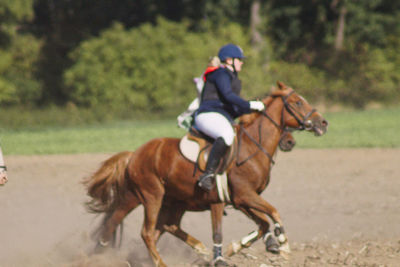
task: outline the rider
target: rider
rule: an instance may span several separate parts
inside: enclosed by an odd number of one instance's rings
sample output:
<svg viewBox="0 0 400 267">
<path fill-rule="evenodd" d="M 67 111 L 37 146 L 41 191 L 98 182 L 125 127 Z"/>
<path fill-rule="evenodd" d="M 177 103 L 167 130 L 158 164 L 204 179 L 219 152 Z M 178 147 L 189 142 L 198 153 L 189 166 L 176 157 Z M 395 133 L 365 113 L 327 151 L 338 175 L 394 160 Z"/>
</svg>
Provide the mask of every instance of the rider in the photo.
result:
<svg viewBox="0 0 400 267">
<path fill-rule="evenodd" d="M 192 124 L 193 116 L 194 112 L 199 108 L 201 96 L 204 85 L 205 80 L 207 74 L 219 68 L 221 63 L 219 58 L 217 56 L 213 56 L 208 63 L 207 67 L 203 74 L 199 77 L 195 77 L 194 80 L 193 80 L 196 86 L 197 92 L 197 97 L 193 100 L 185 111 L 180 114 L 177 118 L 178 126 L 184 129 L 189 130 Z"/>
<path fill-rule="evenodd" d="M 195 125 L 201 131 L 214 139 L 214 143 L 207 161 L 205 172 L 199 178 L 198 184 L 204 191 L 210 191 L 213 186 L 213 179 L 217 170 L 220 160 L 223 157 L 229 146 L 233 144 L 235 133 L 232 124 L 234 119 L 253 110 L 260 111 L 265 109 L 264 104 L 260 101 L 247 101 L 240 97 L 241 86 L 241 82 L 238 77 L 238 72 L 240 72 L 242 67 L 244 56 L 243 51 L 239 46 L 232 44 L 228 44 L 220 48 L 218 55 L 222 63 L 220 67 L 205 76 L 205 84 L 202 93 L 200 106 L 195 115 Z"/>
<path fill-rule="evenodd" d="M 7 175 L 7 169 L 4 163 L 4 161 L 2 151 L 0 146 L 0 185 L 4 185 L 8 180 Z"/>
</svg>

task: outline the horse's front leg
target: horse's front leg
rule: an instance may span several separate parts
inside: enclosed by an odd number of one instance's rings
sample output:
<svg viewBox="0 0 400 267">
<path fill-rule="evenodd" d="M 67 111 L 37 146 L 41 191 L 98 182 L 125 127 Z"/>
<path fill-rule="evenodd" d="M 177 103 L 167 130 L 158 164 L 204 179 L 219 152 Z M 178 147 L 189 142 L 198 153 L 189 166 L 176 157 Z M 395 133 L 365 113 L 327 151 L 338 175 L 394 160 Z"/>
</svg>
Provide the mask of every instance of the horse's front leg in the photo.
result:
<svg viewBox="0 0 400 267">
<path fill-rule="evenodd" d="M 279 250 L 286 253 L 290 253 L 290 248 L 288 243 L 288 239 L 284 230 L 283 224 L 277 209 L 266 201 L 260 196 L 254 192 L 248 193 L 241 199 L 241 201 L 239 205 L 248 211 L 255 222 L 258 217 L 262 221 L 266 221 L 265 214 L 269 216 L 272 220 L 274 224 L 274 234 L 277 238 L 279 242 Z M 267 246 L 267 250 L 272 250 L 268 248 L 268 243 L 274 241 L 270 241 L 272 234 L 267 230 L 264 234 L 263 238 Z M 271 243 L 271 248 L 275 247 Z"/>
<path fill-rule="evenodd" d="M 223 203 L 216 203 L 210 205 L 212 225 L 213 241 L 213 253 L 212 266 L 229 266 L 229 265 L 223 257 L 222 254 L 222 240 L 223 242 L 222 233 L 222 221 L 224 210 L 225 204 Z"/>
<path fill-rule="evenodd" d="M 227 255 L 231 256 L 237 253 L 243 249 L 249 247 L 260 238 L 263 238 L 264 242 L 266 246 L 266 250 L 273 253 L 279 253 L 279 244 L 272 235 L 269 229 L 269 224 L 267 216 L 263 213 L 251 209 L 245 208 L 241 208 L 240 210 L 254 221 L 259 225 L 259 230 L 253 231 L 238 241 L 235 241 L 230 244 L 227 251 Z"/>
</svg>

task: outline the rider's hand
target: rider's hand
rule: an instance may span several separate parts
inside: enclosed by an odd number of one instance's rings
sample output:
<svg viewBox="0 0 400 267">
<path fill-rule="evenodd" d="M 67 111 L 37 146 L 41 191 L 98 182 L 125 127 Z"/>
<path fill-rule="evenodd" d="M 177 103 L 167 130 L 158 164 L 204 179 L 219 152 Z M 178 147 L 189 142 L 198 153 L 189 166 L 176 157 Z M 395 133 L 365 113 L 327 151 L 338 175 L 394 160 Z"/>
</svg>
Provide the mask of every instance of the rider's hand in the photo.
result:
<svg viewBox="0 0 400 267">
<path fill-rule="evenodd" d="M 250 105 L 250 109 L 258 111 L 262 111 L 265 110 L 265 106 L 263 102 L 259 101 L 249 101 Z"/>
</svg>

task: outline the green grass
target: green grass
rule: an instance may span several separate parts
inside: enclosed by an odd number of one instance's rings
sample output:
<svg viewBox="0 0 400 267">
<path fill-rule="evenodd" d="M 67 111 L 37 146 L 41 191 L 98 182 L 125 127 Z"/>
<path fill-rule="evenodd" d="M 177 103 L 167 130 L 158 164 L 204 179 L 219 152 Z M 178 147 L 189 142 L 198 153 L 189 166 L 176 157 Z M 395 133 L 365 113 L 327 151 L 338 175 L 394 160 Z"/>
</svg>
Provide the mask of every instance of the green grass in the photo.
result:
<svg viewBox="0 0 400 267">
<path fill-rule="evenodd" d="M 105 125 L 101 125 L 81 127 L 49 127 L 41 129 L 21 129 L 8 131 L 4 129 L 0 131 L 1 142 L 4 154 L 49 154 L 72 153 L 88 153 L 111 152 L 126 150 L 133 150 L 145 142 L 153 138 L 167 136 L 171 137 L 182 136 L 186 132 L 177 127 L 174 121 L 168 121 L 130 122 L 109 123 Z"/>
<path fill-rule="evenodd" d="M 166 136 L 171 137 L 179 137 L 184 135 L 185 131 L 176 127 L 176 120 L 154 120 L 152 121 L 139 121 L 109 122 L 102 124 L 87 126 L 73 126 L 59 127 L 51 126 L 10 129 L 0 128 L 0 136 L 3 152 L 8 155 L 23 154 L 52 154 L 75 153 L 94 153 L 115 152 L 125 150 L 134 150 L 140 145 L 153 138 Z M 305 132 L 296 132 L 297 148 L 347 148 L 376 147 L 389 148 L 400 147 L 400 107 L 391 109 L 328 113 L 324 114 L 329 123 L 328 133 L 321 137 L 316 137 L 312 134 Z"/>
<path fill-rule="evenodd" d="M 298 148 L 349 148 L 374 147 L 389 148 L 400 147 L 400 107 L 395 108 L 370 110 L 363 111 L 341 112 L 323 114 L 329 123 L 328 131 L 324 136 L 316 138 L 314 135 L 306 132 L 298 132 L 294 135 L 296 139 Z"/>
</svg>

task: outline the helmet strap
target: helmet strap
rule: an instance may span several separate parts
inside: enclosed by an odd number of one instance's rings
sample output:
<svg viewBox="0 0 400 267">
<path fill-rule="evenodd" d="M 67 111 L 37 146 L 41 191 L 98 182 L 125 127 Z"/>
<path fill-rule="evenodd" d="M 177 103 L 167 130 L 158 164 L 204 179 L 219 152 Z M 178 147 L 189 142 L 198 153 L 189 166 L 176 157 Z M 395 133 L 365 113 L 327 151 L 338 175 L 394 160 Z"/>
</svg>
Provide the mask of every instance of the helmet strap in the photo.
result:
<svg viewBox="0 0 400 267">
<path fill-rule="evenodd" d="M 232 61 L 232 65 L 231 65 L 234 71 L 234 73 L 237 73 L 235 66 L 235 62 L 234 64 L 235 60 L 235 58 L 233 58 Z"/>
<path fill-rule="evenodd" d="M 225 60 L 225 64 L 231 67 L 232 67 L 234 73 L 237 73 L 234 62 L 235 60 L 235 58 L 232 58 L 232 64 L 228 64 Z"/>
</svg>

